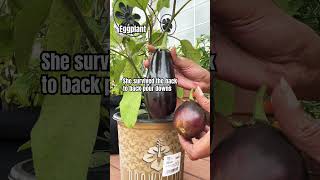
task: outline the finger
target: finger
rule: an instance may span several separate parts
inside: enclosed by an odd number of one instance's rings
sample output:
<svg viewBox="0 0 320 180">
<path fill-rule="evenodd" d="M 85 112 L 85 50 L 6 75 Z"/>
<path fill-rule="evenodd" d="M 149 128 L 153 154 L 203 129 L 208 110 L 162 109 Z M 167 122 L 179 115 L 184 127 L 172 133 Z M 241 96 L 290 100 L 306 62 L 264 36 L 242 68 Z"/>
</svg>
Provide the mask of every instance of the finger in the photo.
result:
<svg viewBox="0 0 320 180">
<path fill-rule="evenodd" d="M 205 132 L 209 132 L 210 130 L 210 126 L 206 125 L 204 131 Z"/>
<path fill-rule="evenodd" d="M 193 149 L 193 144 L 189 141 L 187 140 L 179 134 L 178 136 L 179 138 L 180 143 L 182 147 L 188 154 L 192 153 Z"/>
<path fill-rule="evenodd" d="M 192 138 L 192 144 L 196 144 L 199 140 L 201 138 Z"/>
<path fill-rule="evenodd" d="M 151 52 L 155 52 L 156 50 L 156 48 L 152 45 L 148 44 L 147 47 L 148 51 Z"/>
<path fill-rule="evenodd" d="M 200 88 L 199 86 L 198 86 L 195 91 L 194 95 L 198 103 L 205 111 L 210 112 L 210 100 L 204 96 L 204 94 Z"/>
<path fill-rule="evenodd" d="M 182 65 L 182 67 L 186 65 L 182 62 L 182 57 L 178 57 L 177 54 L 176 49 L 177 48 L 173 47 L 170 52 L 172 57 L 173 63 L 176 67 L 177 68 L 181 68 Z"/>
<path fill-rule="evenodd" d="M 190 155 L 185 151 L 185 155 L 190 159 Z"/>
<path fill-rule="evenodd" d="M 202 137 L 206 135 L 207 132 L 203 131 L 197 136 L 197 139 L 201 139 Z"/>
<path fill-rule="evenodd" d="M 150 66 L 150 62 L 152 58 L 152 56 L 149 56 L 147 60 L 143 61 L 143 64 L 145 68 L 148 68 Z M 148 44 L 147 47 L 148 51 L 151 52 L 151 53 L 156 51 L 156 48 L 152 45 Z"/>
<path fill-rule="evenodd" d="M 196 144 L 193 144 L 185 139 L 180 135 L 179 134 L 179 139 L 182 147 L 186 152 L 189 156 L 189 159 L 192 160 L 196 160 L 201 158 L 208 157 L 210 154 L 210 134 L 208 133 L 206 133 L 206 135 L 197 141 Z"/>
<path fill-rule="evenodd" d="M 232 21 L 237 22 L 240 20 L 246 19 L 252 16 L 258 16 L 262 13 L 263 13 L 265 8 L 270 6 L 270 3 L 266 0 L 245 0 L 241 1 L 227 0 L 220 0 L 210 4 L 212 5 L 213 13 L 216 21 Z M 248 14 L 252 15 L 248 17 Z"/>
<path fill-rule="evenodd" d="M 308 115 L 304 111 L 301 106 L 294 93 L 287 81 L 283 78 L 281 78 L 280 82 L 273 91 L 272 96 L 272 104 L 274 112 L 276 118 L 279 122 L 280 127 L 282 131 L 296 147 L 303 151 L 320 163 L 320 122 L 313 119 Z"/>
<path fill-rule="evenodd" d="M 145 68 L 148 68 L 150 65 L 150 61 L 151 63 L 152 56 L 149 56 L 147 60 L 143 61 L 143 64 Z"/>
<path fill-rule="evenodd" d="M 201 82 L 191 80 L 185 76 L 178 70 L 175 69 L 175 78 L 177 78 L 178 83 L 177 85 L 185 89 L 191 90 L 189 89 L 194 89 L 198 86 L 206 90 L 206 91 L 210 91 L 208 89 L 208 85 L 207 81 L 203 80 L 205 81 L 199 81 Z M 203 79 L 205 79 L 204 77 Z"/>
<path fill-rule="evenodd" d="M 191 60 L 187 58 L 178 56 L 176 52 L 176 48 L 174 47 L 173 47 L 170 52 L 172 57 L 173 63 L 175 67 L 175 68 L 183 70 L 186 69 L 190 69 L 192 68 L 199 69 L 202 67 Z"/>
<path fill-rule="evenodd" d="M 251 52 L 254 56 L 259 57 L 270 58 L 270 60 L 277 63 L 281 63 L 281 61 L 290 61 L 292 57 L 290 54 L 296 52 L 296 48 L 301 44 L 306 43 L 306 39 L 317 39 L 318 35 L 310 30 L 305 24 L 301 23 L 292 17 L 287 15 L 287 13 L 277 6 L 275 2 L 270 0 L 245 0 L 241 1 L 227 0 L 222 1 L 217 1 L 217 3 L 213 3 L 213 11 L 215 23 L 226 32 L 231 39 L 244 50 Z M 291 39 L 295 39 L 295 43 L 287 43 Z M 265 38 L 265 34 L 269 34 L 269 38 Z M 274 28 L 264 28 L 272 26 Z M 297 38 L 296 34 L 301 34 Z M 215 26 L 215 31 L 217 30 L 217 26 Z"/>
<path fill-rule="evenodd" d="M 216 52 L 218 52 L 215 63 L 217 68 L 217 77 L 223 80 L 230 82 L 239 86 L 246 89 L 250 89 L 255 90 L 259 88 L 262 84 L 266 84 L 270 89 L 276 85 L 279 80 L 281 76 L 279 72 L 272 69 L 272 68 L 262 61 L 244 51 L 227 38 L 221 33 L 215 30 L 215 36 L 216 40 L 215 44 Z"/>
<path fill-rule="evenodd" d="M 196 160 L 198 159 L 194 159 L 192 155 L 187 152 L 186 153 L 187 157 L 191 160 Z"/>
<path fill-rule="evenodd" d="M 150 64 L 149 60 L 145 60 L 143 63 L 144 67 L 147 68 L 148 68 Z"/>
<path fill-rule="evenodd" d="M 177 60 L 177 56 L 176 49 L 177 48 L 173 47 L 170 52 L 172 57 L 173 61 Z"/>
<path fill-rule="evenodd" d="M 177 71 L 175 71 L 175 77 L 176 77 L 178 82 L 178 86 L 179 86 L 185 89 L 193 89 L 197 87 L 198 85 L 198 83 L 187 78 L 183 75 Z"/>
</svg>

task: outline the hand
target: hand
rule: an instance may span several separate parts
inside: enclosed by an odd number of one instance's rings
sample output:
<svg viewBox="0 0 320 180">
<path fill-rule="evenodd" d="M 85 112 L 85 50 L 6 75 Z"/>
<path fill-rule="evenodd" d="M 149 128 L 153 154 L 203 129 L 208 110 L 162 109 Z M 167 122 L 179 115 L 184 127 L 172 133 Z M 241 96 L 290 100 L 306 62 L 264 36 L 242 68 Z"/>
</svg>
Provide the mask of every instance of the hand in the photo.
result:
<svg viewBox="0 0 320 180">
<path fill-rule="evenodd" d="M 190 160 L 196 160 L 207 157 L 210 155 L 210 127 L 206 126 L 203 132 L 196 138 L 194 138 L 190 141 L 187 140 L 180 135 L 179 136 L 180 143 L 183 149 L 184 149 Z M 207 111 L 210 112 L 210 101 L 203 94 L 203 93 L 199 87 L 198 86 L 194 94 L 194 95 L 197 101 L 202 108 Z"/>
<path fill-rule="evenodd" d="M 173 59 L 173 63 L 175 71 L 175 76 L 178 80 L 178 85 L 183 88 L 186 89 L 193 89 L 199 86 L 206 92 L 209 92 L 210 88 L 210 73 L 199 65 L 195 63 L 191 60 L 183 57 L 178 57 L 176 53 L 176 49 L 174 47 L 170 52 Z M 144 61 L 144 65 L 145 67 L 149 67 L 149 66 L 151 58 L 150 56 L 148 60 Z M 149 45 L 148 44 L 148 48 L 149 52 L 154 52 L 156 47 Z"/>
<path fill-rule="evenodd" d="M 307 154 L 316 161 L 320 164 L 320 121 L 314 119 L 305 113 L 295 95 L 286 80 L 282 78 L 280 81 L 280 84 L 277 85 L 273 91 L 272 96 L 272 105 L 275 117 L 279 121 L 279 125 L 282 131 L 295 146 Z"/>
<path fill-rule="evenodd" d="M 269 93 L 277 85 L 281 77 L 285 77 L 293 88 L 299 98 L 320 99 L 319 93 L 320 89 L 320 38 L 312 29 L 289 16 L 279 8 L 270 0 L 244 0 L 240 1 L 234 0 L 217 0 L 212 3 L 212 8 L 214 24 L 214 40 L 215 50 L 217 54 L 216 64 L 217 68 L 217 76 L 221 79 L 231 82 L 243 88 L 255 90 L 259 88 L 262 84 L 266 84 L 269 88 Z"/>
</svg>

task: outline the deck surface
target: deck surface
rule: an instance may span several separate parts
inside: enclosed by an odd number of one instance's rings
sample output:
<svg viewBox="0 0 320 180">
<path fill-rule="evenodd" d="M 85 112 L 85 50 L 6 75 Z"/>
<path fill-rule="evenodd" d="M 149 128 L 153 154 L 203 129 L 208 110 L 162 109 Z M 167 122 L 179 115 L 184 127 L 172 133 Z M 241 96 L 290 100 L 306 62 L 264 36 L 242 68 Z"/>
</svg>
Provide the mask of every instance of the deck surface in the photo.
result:
<svg viewBox="0 0 320 180">
<path fill-rule="evenodd" d="M 184 179 L 185 180 L 210 180 L 210 158 L 201 159 L 196 161 L 192 161 L 186 157 L 185 156 Z M 110 179 L 113 180 L 120 180 L 120 167 L 119 156 L 117 155 L 111 155 L 110 160 Z"/>
</svg>

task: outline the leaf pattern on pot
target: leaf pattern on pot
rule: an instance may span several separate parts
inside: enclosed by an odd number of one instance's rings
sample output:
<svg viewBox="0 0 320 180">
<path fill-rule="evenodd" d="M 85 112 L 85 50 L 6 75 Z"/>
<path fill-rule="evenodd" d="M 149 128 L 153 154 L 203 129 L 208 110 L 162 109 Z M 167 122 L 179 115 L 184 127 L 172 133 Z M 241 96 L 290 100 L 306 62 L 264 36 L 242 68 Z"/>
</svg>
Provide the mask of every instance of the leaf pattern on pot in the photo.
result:
<svg viewBox="0 0 320 180">
<path fill-rule="evenodd" d="M 148 153 L 151 154 L 156 154 L 158 150 L 157 147 L 151 147 L 150 149 L 149 147 Z"/>
<path fill-rule="evenodd" d="M 156 146 L 152 147 L 149 148 L 147 152 L 143 157 L 143 160 L 148 163 L 151 163 L 150 167 L 155 170 L 157 171 L 161 171 L 163 167 L 163 157 L 169 155 L 173 154 L 170 147 L 165 145 L 163 145 L 161 144 L 161 140 L 157 140 Z"/>
<path fill-rule="evenodd" d="M 152 163 L 150 162 L 154 161 L 153 155 L 154 156 L 153 154 L 145 154 L 143 158 L 144 161 L 148 163 Z"/>
<path fill-rule="evenodd" d="M 160 162 L 156 160 L 152 162 L 151 167 L 153 169 L 157 171 L 163 170 L 162 169 L 163 165 L 163 161 L 161 158 Z"/>
</svg>

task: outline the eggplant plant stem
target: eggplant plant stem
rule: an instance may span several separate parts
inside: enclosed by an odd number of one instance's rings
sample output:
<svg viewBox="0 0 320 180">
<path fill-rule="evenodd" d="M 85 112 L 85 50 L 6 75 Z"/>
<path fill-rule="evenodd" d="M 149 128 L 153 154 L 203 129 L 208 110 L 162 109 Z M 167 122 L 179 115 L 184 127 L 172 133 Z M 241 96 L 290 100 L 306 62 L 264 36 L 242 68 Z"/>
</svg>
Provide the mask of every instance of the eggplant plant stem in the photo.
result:
<svg viewBox="0 0 320 180">
<path fill-rule="evenodd" d="M 115 50 L 110 48 L 110 52 L 111 51 L 119 55 L 124 57 L 124 58 L 128 59 L 128 56 L 125 55 Z"/>
<path fill-rule="evenodd" d="M 160 49 L 167 49 L 167 39 L 168 33 L 166 32 L 165 31 L 163 40 L 159 48 Z"/>
<path fill-rule="evenodd" d="M 129 62 L 136 72 L 139 77 L 142 78 L 143 77 L 135 65 L 133 59 L 130 57 L 128 58 Z"/>
<path fill-rule="evenodd" d="M 174 16 L 176 8 L 176 0 L 174 0 L 173 5 L 172 16 Z"/>
<path fill-rule="evenodd" d="M 97 39 L 96 39 L 94 34 L 91 29 L 90 29 L 85 21 L 83 16 L 79 8 L 74 0 L 64 0 L 64 2 L 67 8 L 71 11 L 75 18 L 78 23 L 91 44 L 97 52 L 101 53 L 105 53 L 104 49 L 102 47 Z"/>
<path fill-rule="evenodd" d="M 152 42 L 152 32 L 153 26 L 145 10 L 144 9 L 144 13 L 146 17 L 146 20 L 149 26 L 149 40 L 148 41 L 150 45 Z"/>
<path fill-rule="evenodd" d="M 170 35 L 167 35 L 170 37 L 175 39 L 179 41 L 180 41 L 182 40 L 174 36 Z"/>
<path fill-rule="evenodd" d="M 159 23 L 160 25 L 161 23 L 161 22 L 159 18 L 158 18 L 156 13 L 152 7 L 148 4 L 149 8 L 150 10 L 151 8 L 151 10 L 154 15 L 154 16 Z M 149 10 L 149 12 L 150 12 L 150 11 Z"/>
</svg>

